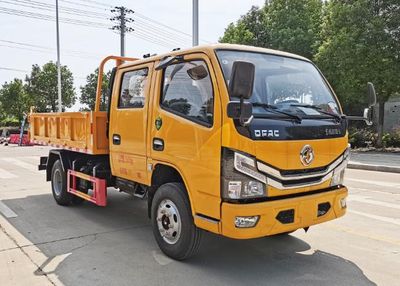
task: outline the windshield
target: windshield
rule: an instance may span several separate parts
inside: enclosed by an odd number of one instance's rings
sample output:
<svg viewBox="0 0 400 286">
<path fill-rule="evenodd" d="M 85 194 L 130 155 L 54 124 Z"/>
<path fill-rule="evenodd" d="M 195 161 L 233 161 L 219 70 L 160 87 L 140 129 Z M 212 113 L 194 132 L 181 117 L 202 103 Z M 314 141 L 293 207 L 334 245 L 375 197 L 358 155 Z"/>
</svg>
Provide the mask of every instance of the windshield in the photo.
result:
<svg viewBox="0 0 400 286">
<path fill-rule="evenodd" d="M 311 63 L 301 60 L 280 56 L 260 53 L 225 50 L 218 50 L 217 55 L 222 68 L 225 80 L 228 87 L 233 63 L 239 60 L 253 63 L 255 66 L 255 75 L 253 93 L 249 101 L 253 103 L 253 115 L 269 113 L 277 114 L 271 110 L 283 111 L 303 117 L 321 116 L 325 117 L 331 114 L 338 115 L 340 111 L 336 100 L 318 71 Z"/>
</svg>

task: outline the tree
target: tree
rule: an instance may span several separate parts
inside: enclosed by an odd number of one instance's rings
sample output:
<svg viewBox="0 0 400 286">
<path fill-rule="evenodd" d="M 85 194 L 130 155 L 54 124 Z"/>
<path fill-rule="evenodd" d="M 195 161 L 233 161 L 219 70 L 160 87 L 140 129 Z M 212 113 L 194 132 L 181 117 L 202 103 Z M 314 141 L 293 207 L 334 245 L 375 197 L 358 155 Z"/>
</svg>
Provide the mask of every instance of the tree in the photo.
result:
<svg viewBox="0 0 400 286">
<path fill-rule="evenodd" d="M 24 114 L 29 112 L 30 107 L 33 103 L 33 98 L 28 95 L 25 90 L 22 80 L 18 79 L 15 79 L 9 83 L 4 83 L 0 92 L 0 96 L 1 108 L 3 113 L 3 117 L 11 118 L 15 118 L 19 120 L 19 121 L 23 118 Z"/>
<path fill-rule="evenodd" d="M 220 38 L 220 42 L 243 44 L 282 50 L 298 54 L 310 58 L 315 54 L 321 41 L 320 29 L 321 31 L 323 5 L 321 0 L 268 0 L 262 9 L 253 6 L 248 13 L 241 17 L 235 24 L 231 23 L 226 29 L 223 37 Z"/>
<path fill-rule="evenodd" d="M 27 86 L 26 87 L 27 93 L 35 99 L 35 107 L 38 112 L 50 112 L 48 111 L 56 112 L 58 108 L 57 68 L 57 64 L 50 62 L 41 67 L 36 64 L 32 66 L 31 75 L 26 77 Z M 61 66 L 62 105 L 64 110 L 66 107 L 70 107 L 75 103 L 76 97 L 73 85 L 73 76 L 71 71 L 65 66 Z"/>
<path fill-rule="evenodd" d="M 321 0 L 273 0 L 266 2 L 264 9 L 266 17 L 266 28 L 269 34 L 269 47 L 290 52 L 312 59 L 317 50 L 320 43 L 320 30 L 322 23 L 322 4 Z"/>
<path fill-rule="evenodd" d="M 366 98 L 366 83 L 369 81 L 374 83 L 376 88 L 379 106 L 378 131 L 378 146 L 382 146 L 382 141 L 384 117 L 384 106 L 389 97 L 400 91 L 399 21 L 399 5 L 397 0 L 378 1 L 362 0 L 332 0 L 329 4 L 323 32 L 324 41 L 319 49 L 316 60 L 329 80 L 333 85 L 347 112 L 361 112 L 360 107 L 365 106 Z"/>
<path fill-rule="evenodd" d="M 86 84 L 80 87 L 81 93 L 80 102 L 87 105 L 87 109 L 94 110 L 96 100 L 96 96 L 98 77 L 98 67 L 93 73 L 89 74 L 86 78 Z M 102 98 L 100 106 L 100 110 L 106 110 L 107 97 L 109 82 L 111 75 L 111 70 L 106 74 L 103 73 L 102 90 Z"/>
<path fill-rule="evenodd" d="M 220 38 L 220 42 L 237 44 L 241 44 L 257 46 L 262 47 L 267 47 L 268 43 L 267 39 L 268 35 L 265 24 L 265 16 L 264 11 L 256 6 L 252 6 L 252 8 L 235 23 L 230 23 L 226 29 L 224 35 Z"/>
</svg>

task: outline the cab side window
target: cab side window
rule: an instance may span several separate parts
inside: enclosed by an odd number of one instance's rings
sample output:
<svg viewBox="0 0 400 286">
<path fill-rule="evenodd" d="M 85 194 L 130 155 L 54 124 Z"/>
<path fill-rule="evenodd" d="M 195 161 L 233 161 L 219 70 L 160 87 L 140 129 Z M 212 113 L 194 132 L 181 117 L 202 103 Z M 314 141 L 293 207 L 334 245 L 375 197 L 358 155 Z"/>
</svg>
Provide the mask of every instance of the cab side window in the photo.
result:
<svg viewBox="0 0 400 286">
<path fill-rule="evenodd" d="M 148 71 L 148 67 L 143 69 L 123 73 L 123 76 L 118 104 L 118 108 L 143 108 L 145 101 L 145 90 L 147 79 Z"/>
<path fill-rule="evenodd" d="M 212 126 L 213 122 L 213 114 L 214 104 L 213 89 L 211 80 L 207 66 L 205 62 L 200 60 L 195 60 L 171 65 L 166 68 L 164 72 L 163 87 L 160 104 L 163 109 L 203 125 Z"/>
</svg>

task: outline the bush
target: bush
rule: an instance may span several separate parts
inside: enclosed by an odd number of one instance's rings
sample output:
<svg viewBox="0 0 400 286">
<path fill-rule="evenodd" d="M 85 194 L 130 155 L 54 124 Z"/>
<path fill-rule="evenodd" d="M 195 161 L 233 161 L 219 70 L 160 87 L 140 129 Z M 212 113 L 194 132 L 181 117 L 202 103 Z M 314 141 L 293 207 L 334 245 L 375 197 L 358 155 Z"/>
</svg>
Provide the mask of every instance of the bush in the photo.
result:
<svg viewBox="0 0 400 286">
<path fill-rule="evenodd" d="M 352 148 L 359 148 L 370 147 L 375 146 L 377 139 L 377 134 L 374 132 L 368 129 L 360 129 L 352 128 L 350 129 L 349 130 L 349 144 L 350 142 Z"/>
<path fill-rule="evenodd" d="M 398 130 L 392 133 L 386 133 L 384 134 L 382 140 L 384 148 L 385 147 L 391 147 L 400 148 L 400 130 Z"/>
</svg>

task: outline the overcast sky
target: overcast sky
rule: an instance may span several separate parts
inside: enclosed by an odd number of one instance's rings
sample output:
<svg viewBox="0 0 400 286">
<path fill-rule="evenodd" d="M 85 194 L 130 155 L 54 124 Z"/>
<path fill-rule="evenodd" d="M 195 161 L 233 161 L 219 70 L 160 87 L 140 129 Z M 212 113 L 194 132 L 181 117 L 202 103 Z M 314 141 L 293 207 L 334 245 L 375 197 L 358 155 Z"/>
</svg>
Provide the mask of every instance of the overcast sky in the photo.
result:
<svg viewBox="0 0 400 286">
<path fill-rule="evenodd" d="M 126 38 L 126 56 L 139 57 L 147 53 L 162 53 L 170 50 L 174 47 L 186 48 L 192 44 L 190 36 L 192 29 L 192 0 L 170 0 L 166 1 L 146 0 L 127 1 L 121 0 L 59 0 L 61 18 L 76 19 L 80 21 L 91 21 L 90 26 L 74 25 L 60 22 L 61 50 L 61 63 L 68 66 L 74 74 L 76 90 L 85 82 L 85 77 L 96 68 L 102 57 L 111 54 L 119 54 L 119 35 L 106 27 L 112 25 L 105 14 L 111 14 L 108 6 L 125 6 L 138 13 L 131 16 L 137 21 L 133 25 L 136 30 Z M 31 18 L 33 17 L 50 17 L 55 15 L 53 7 L 55 0 L 0 0 L 0 85 L 15 78 L 25 78 L 25 71 L 30 71 L 32 64 L 37 64 L 41 65 L 51 60 L 56 61 L 56 35 L 55 22 Z M 224 30 L 228 24 L 235 21 L 249 10 L 253 5 L 262 6 L 265 0 L 199 0 L 200 28 L 200 43 L 215 42 L 223 35 Z M 9 14 L 24 14 L 30 17 L 23 17 Z M 4 68 L 16 69 L 21 71 L 4 70 Z M 101 28 L 92 27 L 95 24 Z M 82 14 L 82 10 L 89 12 Z M 75 15 L 75 12 L 82 15 Z"/>
</svg>

